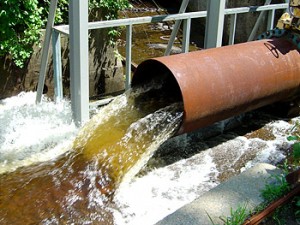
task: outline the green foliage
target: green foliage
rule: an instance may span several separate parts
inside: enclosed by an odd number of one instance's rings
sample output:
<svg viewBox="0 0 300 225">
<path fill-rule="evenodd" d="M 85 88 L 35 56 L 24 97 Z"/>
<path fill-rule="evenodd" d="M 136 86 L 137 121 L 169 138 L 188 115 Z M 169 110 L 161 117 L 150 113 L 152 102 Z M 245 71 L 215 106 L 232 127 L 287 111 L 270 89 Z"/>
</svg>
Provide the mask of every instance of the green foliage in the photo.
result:
<svg viewBox="0 0 300 225">
<path fill-rule="evenodd" d="M 30 56 L 33 50 L 32 48 L 34 44 L 38 44 L 41 36 L 41 29 L 44 28 L 47 20 L 50 0 L 0 0 L 0 25 L 1 29 L 0 42 L 0 57 L 4 56 L 8 54 L 10 55 L 18 67 L 23 67 L 25 62 Z M 118 16 L 118 11 L 126 8 L 130 6 L 128 0 L 90 0 L 90 9 L 102 9 L 106 19 L 116 19 Z M 59 0 L 55 20 L 55 24 L 68 23 L 68 0 Z M 117 31 L 110 31 L 109 36 L 114 37 L 119 34 Z"/>
<path fill-rule="evenodd" d="M 0 4 L 0 25 L 1 29 L 0 42 L 0 56 L 6 55 L 7 53 L 11 55 L 14 60 L 17 66 L 22 67 L 25 61 L 29 58 L 32 51 L 32 45 L 38 42 L 41 32 L 40 30 L 43 25 L 43 21 L 40 19 L 42 12 L 41 8 L 39 8 L 37 0 L 28 0 L 24 1 L 16 0 L 2 0 Z"/>
<path fill-rule="evenodd" d="M 246 219 L 249 215 L 249 211 L 247 209 L 247 204 L 242 205 L 244 206 L 238 206 L 236 210 L 230 209 L 230 215 L 229 217 L 225 217 L 223 216 L 219 217 L 223 222 L 224 225 L 240 225 L 244 224 L 244 223 Z M 208 213 L 208 216 L 210 220 L 213 225 L 217 225 L 212 219 L 210 215 Z"/>
<path fill-rule="evenodd" d="M 123 10 L 130 7 L 129 1 L 127 0 L 90 0 L 90 8 L 101 9 L 104 11 L 105 19 L 110 20 L 119 18 L 118 17 L 118 12 L 121 10 Z"/>
<path fill-rule="evenodd" d="M 295 141 L 294 142 L 292 146 L 293 150 L 293 154 L 294 164 L 297 166 L 299 166 L 300 162 L 300 140 L 299 127 L 299 123 L 297 122 L 293 128 L 292 131 L 294 131 L 294 135 L 291 135 L 287 137 L 287 140 L 291 141 Z"/>
<path fill-rule="evenodd" d="M 286 138 L 288 139 L 286 140 L 293 141 L 295 142 L 292 145 L 292 149 L 293 149 L 292 153 L 293 157 L 293 164 L 295 164 L 291 166 L 296 166 L 296 167 L 300 165 L 300 140 L 299 127 L 299 123 L 297 122 L 293 128 L 292 130 L 294 131 L 295 135 L 292 135 Z M 295 216 L 299 224 L 300 222 L 300 197 L 296 197 L 295 200 L 295 206 L 294 204 L 295 210 Z"/>
<path fill-rule="evenodd" d="M 56 12 L 55 17 L 55 24 L 67 24 L 68 22 L 68 11 L 69 1 L 67 0 L 59 0 L 58 3 Z M 42 10 L 42 17 L 45 23 L 46 23 L 49 11 L 50 1 L 52 0 L 47 0 L 41 1 L 39 0 L 39 6 Z"/>
<path fill-rule="evenodd" d="M 296 207 L 295 212 L 295 216 L 297 220 L 298 223 L 300 223 L 300 196 L 297 196 L 295 199 L 295 209 Z"/>
<path fill-rule="evenodd" d="M 300 159 L 300 147 L 299 136 L 289 136 L 287 139 L 290 141 L 296 141 L 295 144 L 294 142 L 292 146 L 293 150 L 293 156 L 295 161 L 297 162 L 298 161 L 299 163 Z"/>
<path fill-rule="evenodd" d="M 246 203 L 244 206 L 240 206 L 234 211 L 231 207 L 230 213 L 230 217 L 222 218 L 223 217 L 219 218 L 224 222 L 224 225 L 242 225 L 248 216 L 249 215 L 249 211 L 247 210 Z"/>
<path fill-rule="evenodd" d="M 101 9 L 103 13 L 102 14 L 104 15 L 104 19 L 109 20 L 118 19 L 118 12 L 127 8 L 130 8 L 131 6 L 128 0 L 90 0 L 90 6 L 89 4 L 90 9 Z M 109 42 L 110 46 L 115 44 L 115 38 L 117 37 L 121 34 L 119 29 L 113 28 L 109 28 L 108 31 Z"/>
<path fill-rule="evenodd" d="M 275 183 L 266 185 L 264 190 L 263 188 L 262 193 L 262 197 L 263 197 L 265 201 L 261 206 L 261 210 L 271 203 L 272 202 L 278 199 L 283 196 L 290 191 L 290 187 L 285 177 L 286 173 L 284 173 L 284 174 L 271 176 L 275 177 L 276 181 Z M 282 218 L 281 214 L 286 212 L 290 210 L 290 206 L 289 205 L 285 205 L 276 209 L 274 213 L 273 213 L 271 217 L 272 221 L 276 223 L 276 224 L 280 224 L 284 223 L 284 218 Z M 259 209 L 260 207 L 258 207 L 257 211 L 261 211 Z"/>
<path fill-rule="evenodd" d="M 284 175 L 277 175 L 272 177 L 275 177 L 276 181 L 274 184 L 267 184 L 264 190 L 262 190 L 262 195 L 266 202 L 270 203 L 271 202 L 279 198 L 285 194 L 290 190 L 290 187 Z"/>
</svg>

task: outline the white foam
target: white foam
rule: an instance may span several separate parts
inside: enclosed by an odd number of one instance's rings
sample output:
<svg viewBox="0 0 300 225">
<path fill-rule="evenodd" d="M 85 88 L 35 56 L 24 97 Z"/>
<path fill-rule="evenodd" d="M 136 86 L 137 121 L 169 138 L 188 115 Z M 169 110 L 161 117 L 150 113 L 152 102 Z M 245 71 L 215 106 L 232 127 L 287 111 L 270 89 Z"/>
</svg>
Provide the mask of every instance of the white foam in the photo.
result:
<svg viewBox="0 0 300 225">
<path fill-rule="evenodd" d="M 258 139 L 258 141 L 263 142 L 266 144 L 266 148 L 265 148 L 261 151 L 258 152 L 253 160 L 248 161 L 242 171 L 249 168 L 258 163 L 269 163 L 275 165 L 286 158 L 286 153 L 285 155 L 286 149 L 287 149 L 291 147 L 292 141 L 288 141 L 287 138 L 292 132 L 292 130 L 294 126 L 300 118 L 298 117 L 292 119 L 293 123 L 291 123 L 281 120 L 276 121 L 266 124 L 265 128 L 269 130 L 270 133 L 274 135 L 275 139 L 273 140 L 265 141 Z M 256 140 L 251 139 L 248 141 L 254 141 Z"/>
<path fill-rule="evenodd" d="M 226 150 L 224 164 L 219 169 L 231 167 L 236 162 L 245 154 L 255 154 L 254 158 L 243 167 L 240 172 L 253 166 L 258 163 L 266 162 L 274 165 L 286 157 L 285 150 L 292 144 L 286 139 L 294 125 L 283 121 L 276 121 L 270 123 L 265 126 L 277 139 L 267 141 L 256 138 L 250 139 L 241 136 L 228 140 L 217 146 L 204 150 L 190 158 L 181 160 L 171 165 L 154 170 L 142 177 L 136 178 L 130 182 L 121 184 L 120 188 L 117 192 L 114 200 L 118 206 L 118 210 L 114 211 L 115 224 L 120 225 L 130 224 L 131 225 L 152 225 L 181 207 L 199 197 L 209 190 L 218 185 L 217 177 L 219 173 L 225 171 L 218 171 L 214 161 L 219 152 Z"/>
<path fill-rule="evenodd" d="M 17 96 L 16 96 L 0 101 L 0 173 L 12 171 L 21 166 L 26 166 L 38 162 L 47 161 L 55 158 L 70 149 L 70 145 L 75 137 L 77 129 L 72 120 L 72 115 L 70 102 L 66 100 L 56 103 L 44 98 L 40 104 L 35 104 L 36 92 L 23 92 Z"/>
<path fill-rule="evenodd" d="M 182 206 L 192 201 L 196 198 L 204 193 L 208 190 L 217 185 L 214 178 L 217 176 L 215 165 L 209 155 L 200 154 L 189 159 L 179 161 L 169 166 L 155 170 L 143 177 L 137 178 L 126 184 L 121 186 L 114 199 L 120 207 L 120 209 L 114 213 L 115 219 L 115 223 L 119 225 L 123 224 L 138 225 L 142 224 L 144 225 L 153 224 Z"/>
<path fill-rule="evenodd" d="M 142 177 L 137 177 L 130 181 L 122 183 L 115 196 L 114 200 L 119 208 L 114 211 L 115 223 L 119 225 L 127 224 L 134 225 L 149 225 L 154 224 L 169 214 L 200 196 L 218 184 L 217 177 L 219 173 L 214 162 L 214 153 L 224 151 L 225 145 L 232 145 L 228 150 L 228 156 L 236 156 L 223 161 L 231 165 L 240 159 L 242 155 L 254 150 L 253 147 L 262 147 L 257 152 L 252 160 L 247 163 L 244 169 L 251 167 L 257 163 L 263 162 L 276 163 L 284 158 L 283 148 L 287 148 L 293 143 L 285 140 L 294 125 L 283 121 L 277 121 L 266 125 L 276 138 L 276 140 L 265 141 L 258 139 L 247 139 L 243 137 L 238 137 L 214 148 L 209 148 L 190 158 L 181 160 L 171 165 L 154 170 Z M 38 162 L 51 160 L 68 150 L 77 133 L 77 129 L 73 123 L 70 102 L 65 100 L 59 103 L 55 103 L 45 99 L 39 105 L 35 104 L 35 92 L 28 92 L 0 101 L 0 172 L 11 171 L 19 167 Z M 93 172 L 87 170 L 93 185 L 89 197 L 89 208 L 102 203 L 96 188 Z M 79 197 L 71 192 L 66 197 L 70 206 Z M 231 148 L 237 148 L 238 154 L 229 154 Z M 44 222 L 50 224 L 56 221 L 54 217 Z M 103 111 L 100 121 L 105 119 L 106 111 Z M 76 185 L 80 185 L 79 181 Z"/>
</svg>

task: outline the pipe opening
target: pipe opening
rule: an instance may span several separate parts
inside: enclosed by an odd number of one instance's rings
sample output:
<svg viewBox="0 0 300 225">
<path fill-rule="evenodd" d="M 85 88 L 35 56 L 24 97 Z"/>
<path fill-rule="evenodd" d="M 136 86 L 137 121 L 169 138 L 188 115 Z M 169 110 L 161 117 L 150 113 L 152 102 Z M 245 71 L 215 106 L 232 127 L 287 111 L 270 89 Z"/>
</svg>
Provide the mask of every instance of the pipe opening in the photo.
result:
<svg viewBox="0 0 300 225">
<path fill-rule="evenodd" d="M 295 50 L 295 46 L 289 42 L 283 39 L 273 39 L 269 40 L 256 41 L 206 50 L 174 55 L 147 60 L 140 64 L 137 68 L 132 80 L 132 86 L 137 87 L 140 85 L 148 86 L 156 82 L 157 86 L 161 85 L 162 89 L 154 88 L 152 94 L 160 96 L 157 99 L 169 98 L 182 103 L 183 111 L 183 119 L 179 133 L 190 132 L 197 129 L 208 126 L 221 120 L 285 99 L 290 96 L 294 95 L 299 88 L 300 80 L 299 72 L 300 68 L 299 61 L 299 51 Z M 169 101 L 167 99 L 164 106 L 168 105 Z"/>
<path fill-rule="evenodd" d="M 183 102 L 183 98 L 182 95 L 181 90 L 177 81 L 172 73 L 167 66 L 160 62 L 154 59 L 150 59 L 143 62 L 138 66 L 134 74 L 132 81 L 132 87 L 145 86 L 149 85 L 160 86 L 159 91 L 156 89 L 153 90 L 153 94 L 156 94 L 158 98 L 162 98 L 167 99 L 167 103 L 179 102 Z"/>
</svg>

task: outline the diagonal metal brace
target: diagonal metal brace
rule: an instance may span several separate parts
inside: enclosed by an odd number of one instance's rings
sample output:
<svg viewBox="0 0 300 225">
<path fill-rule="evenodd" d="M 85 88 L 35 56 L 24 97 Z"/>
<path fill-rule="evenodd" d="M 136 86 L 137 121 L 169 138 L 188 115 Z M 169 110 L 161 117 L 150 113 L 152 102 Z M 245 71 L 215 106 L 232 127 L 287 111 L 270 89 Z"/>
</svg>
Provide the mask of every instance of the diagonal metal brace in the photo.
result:
<svg viewBox="0 0 300 225">
<path fill-rule="evenodd" d="M 51 0 L 49 13 L 47 21 L 46 29 L 42 51 L 42 56 L 39 74 L 39 78 L 37 90 L 36 103 L 40 103 L 41 101 L 42 96 L 45 82 L 46 73 L 49 55 L 49 51 L 51 38 L 52 34 L 52 28 L 54 24 L 54 20 L 57 7 L 57 4 L 58 0 Z"/>
<path fill-rule="evenodd" d="M 170 55 L 171 50 L 175 40 L 176 36 L 178 33 L 182 20 L 176 20 L 175 24 L 172 31 L 168 44 L 167 48 L 164 55 L 166 55 L 164 56 Z M 189 3 L 189 0 L 183 0 L 183 1 L 180 8 L 179 13 L 179 14 L 181 13 L 185 13 L 187 7 Z"/>
</svg>

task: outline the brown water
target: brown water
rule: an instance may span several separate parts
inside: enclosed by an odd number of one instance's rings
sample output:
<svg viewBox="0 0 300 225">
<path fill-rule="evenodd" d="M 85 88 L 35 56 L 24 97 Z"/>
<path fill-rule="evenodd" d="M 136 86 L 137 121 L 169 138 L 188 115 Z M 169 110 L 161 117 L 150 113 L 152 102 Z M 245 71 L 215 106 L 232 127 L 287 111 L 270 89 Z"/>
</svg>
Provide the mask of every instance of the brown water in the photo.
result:
<svg viewBox="0 0 300 225">
<path fill-rule="evenodd" d="M 157 148 L 161 144 L 176 132 L 180 124 L 182 115 L 182 106 L 171 98 L 161 98 L 162 92 L 156 87 L 149 89 L 140 88 L 130 91 L 118 97 L 107 106 L 102 108 L 83 128 L 74 143 L 73 149 L 55 161 L 43 163 L 32 166 L 20 168 L 13 172 L 0 175 L 0 224 L 109 224 L 113 224 L 112 212 L 117 209 L 112 200 L 114 194 L 120 183 L 133 177 L 148 160 Z"/>
<path fill-rule="evenodd" d="M 166 22 L 156 23 L 142 24 L 134 25 L 132 32 L 132 59 L 133 63 L 139 64 L 145 60 L 151 58 L 163 56 L 167 47 L 170 36 L 174 25 L 174 21 L 168 21 Z M 126 10 L 119 13 L 120 18 L 130 18 L 150 16 L 165 15 L 178 13 L 179 8 L 181 6 L 175 3 L 168 2 L 169 8 L 160 8 L 155 4 L 155 1 L 139 1 L 135 2 L 132 2 L 133 6 L 134 6 L 132 10 Z M 120 38 L 118 41 L 118 50 L 121 55 L 124 56 L 126 55 L 126 33 L 125 29 L 124 29 Z M 172 49 L 171 54 L 181 53 L 182 43 L 182 30 L 179 31 Z M 194 51 L 199 50 L 195 43 L 190 43 L 189 50 Z"/>
</svg>

